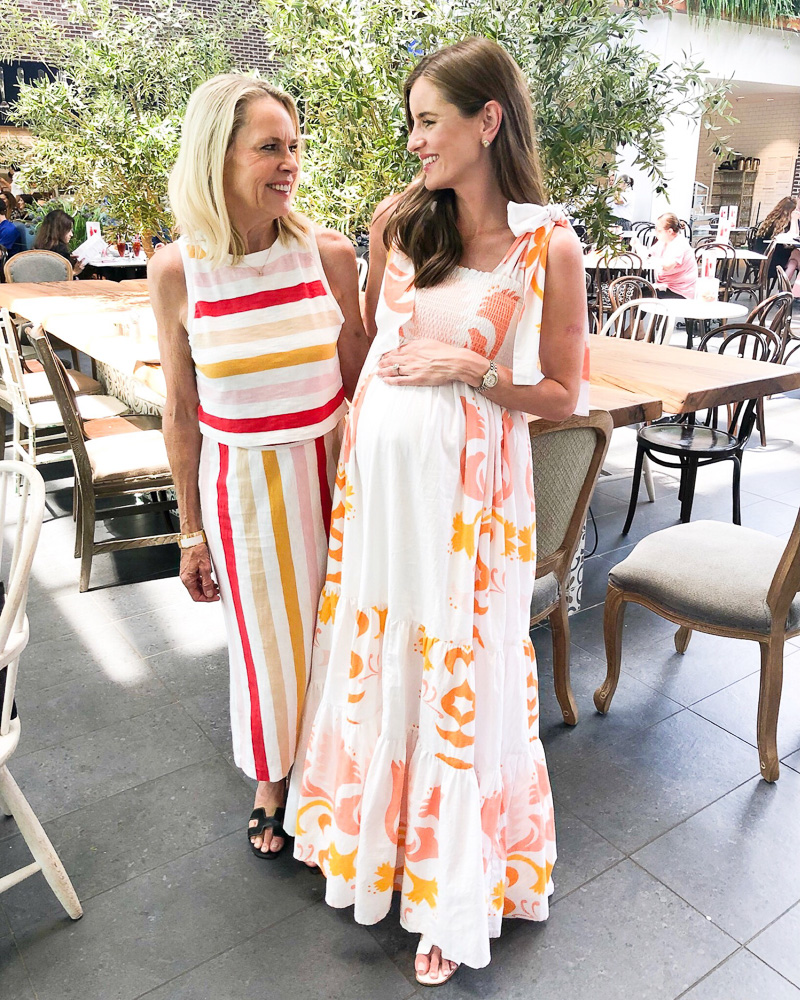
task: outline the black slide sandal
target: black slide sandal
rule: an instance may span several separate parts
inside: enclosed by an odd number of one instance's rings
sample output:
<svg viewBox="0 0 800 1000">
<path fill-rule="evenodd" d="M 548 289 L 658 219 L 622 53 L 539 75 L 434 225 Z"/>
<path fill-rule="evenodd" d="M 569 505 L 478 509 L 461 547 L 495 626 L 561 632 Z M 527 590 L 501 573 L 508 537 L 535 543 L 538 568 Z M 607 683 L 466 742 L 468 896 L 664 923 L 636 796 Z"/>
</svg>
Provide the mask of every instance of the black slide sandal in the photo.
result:
<svg viewBox="0 0 800 1000">
<path fill-rule="evenodd" d="M 284 807 L 277 808 L 272 816 L 267 816 L 266 811 L 262 806 L 253 810 L 248 821 L 247 836 L 252 852 L 260 859 L 273 859 L 279 856 L 285 848 L 287 835 L 282 825 L 284 814 Z M 268 829 L 272 831 L 272 836 L 284 837 L 284 845 L 277 851 L 264 851 L 254 846 L 253 839 L 262 834 Z M 258 820 L 256 827 L 248 825 L 254 820 Z"/>
</svg>

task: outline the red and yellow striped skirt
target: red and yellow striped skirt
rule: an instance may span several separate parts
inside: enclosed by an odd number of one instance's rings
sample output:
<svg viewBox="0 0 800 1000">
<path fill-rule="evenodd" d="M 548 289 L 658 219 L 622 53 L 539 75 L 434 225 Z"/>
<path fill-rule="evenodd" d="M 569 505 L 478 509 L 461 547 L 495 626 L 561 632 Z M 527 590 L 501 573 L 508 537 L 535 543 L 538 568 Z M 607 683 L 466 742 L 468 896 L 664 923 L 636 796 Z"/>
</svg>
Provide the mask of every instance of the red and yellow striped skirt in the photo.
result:
<svg viewBox="0 0 800 1000">
<path fill-rule="evenodd" d="M 204 527 L 222 600 L 228 638 L 230 665 L 230 708 L 235 762 L 248 776 L 270 782 L 286 776 L 294 761 L 299 723 L 308 680 L 318 602 L 325 576 L 332 489 L 342 432 L 338 427 L 321 438 L 269 448 L 235 448 L 203 437 L 199 480 Z"/>
</svg>

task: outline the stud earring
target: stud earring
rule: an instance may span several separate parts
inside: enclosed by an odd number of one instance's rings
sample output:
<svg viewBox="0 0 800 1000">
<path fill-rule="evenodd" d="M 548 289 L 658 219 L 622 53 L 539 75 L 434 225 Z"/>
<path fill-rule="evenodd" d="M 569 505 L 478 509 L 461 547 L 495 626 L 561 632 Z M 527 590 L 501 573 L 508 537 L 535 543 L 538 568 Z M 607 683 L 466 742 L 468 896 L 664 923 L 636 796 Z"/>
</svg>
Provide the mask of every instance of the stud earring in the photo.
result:
<svg viewBox="0 0 800 1000">
<path fill-rule="evenodd" d="M 488 148 L 490 146 L 490 142 L 488 139 L 484 138 L 482 141 L 482 146 L 483 144 L 484 148 Z"/>
</svg>

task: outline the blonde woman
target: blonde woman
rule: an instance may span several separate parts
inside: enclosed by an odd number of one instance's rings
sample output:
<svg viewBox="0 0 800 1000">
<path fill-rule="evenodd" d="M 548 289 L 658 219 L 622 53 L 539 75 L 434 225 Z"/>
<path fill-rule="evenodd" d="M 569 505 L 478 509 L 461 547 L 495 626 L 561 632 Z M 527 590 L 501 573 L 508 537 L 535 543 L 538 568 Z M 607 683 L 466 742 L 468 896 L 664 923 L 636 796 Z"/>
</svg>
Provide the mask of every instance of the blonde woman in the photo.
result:
<svg viewBox="0 0 800 1000">
<path fill-rule="evenodd" d="M 233 746 L 236 764 L 259 782 L 247 834 L 252 849 L 261 858 L 275 858 L 286 843 L 282 823 L 286 776 L 294 760 L 298 725 L 306 688 L 317 605 L 324 577 L 332 486 L 346 401 L 355 384 L 368 347 L 359 312 L 355 252 L 346 237 L 315 225 L 291 209 L 300 165 L 299 122 L 293 98 L 261 80 L 231 73 L 210 79 L 196 90 L 187 107 L 180 152 L 170 180 L 170 199 L 182 236 L 151 259 L 149 278 L 167 390 L 163 427 L 178 499 L 182 547 L 180 577 L 194 602 L 222 601 L 229 642 Z"/>
</svg>

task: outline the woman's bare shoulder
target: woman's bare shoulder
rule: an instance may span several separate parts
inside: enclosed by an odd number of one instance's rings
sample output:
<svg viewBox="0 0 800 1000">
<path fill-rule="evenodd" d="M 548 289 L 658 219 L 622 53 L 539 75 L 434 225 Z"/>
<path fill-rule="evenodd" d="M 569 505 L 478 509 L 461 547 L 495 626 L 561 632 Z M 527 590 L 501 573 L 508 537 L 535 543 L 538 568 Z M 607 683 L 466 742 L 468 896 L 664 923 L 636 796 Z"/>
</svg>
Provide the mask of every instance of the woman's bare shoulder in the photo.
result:
<svg viewBox="0 0 800 1000">
<path fill-rule="evenodd" d="M 180 288 L 185 288 L 185 277 L 182 257 L 177 243 L 171 243 L 163 246 L 155 252 L 148 262 L 147 271 L 148 281 L 153 283 L 157 289 L 167 289 L 176 290 Z"/>
</svg>

